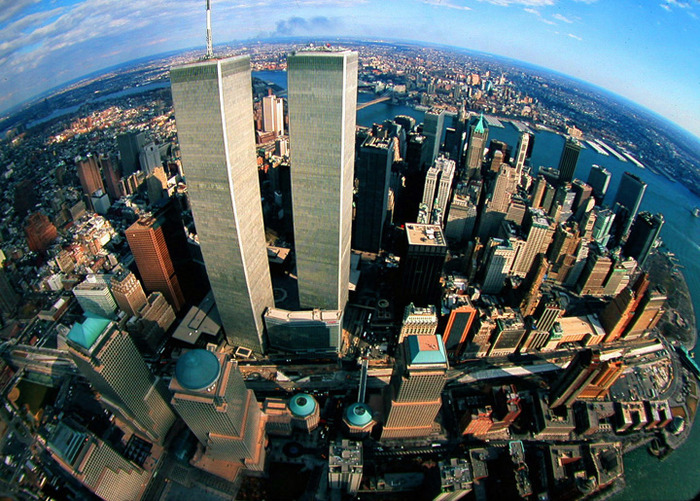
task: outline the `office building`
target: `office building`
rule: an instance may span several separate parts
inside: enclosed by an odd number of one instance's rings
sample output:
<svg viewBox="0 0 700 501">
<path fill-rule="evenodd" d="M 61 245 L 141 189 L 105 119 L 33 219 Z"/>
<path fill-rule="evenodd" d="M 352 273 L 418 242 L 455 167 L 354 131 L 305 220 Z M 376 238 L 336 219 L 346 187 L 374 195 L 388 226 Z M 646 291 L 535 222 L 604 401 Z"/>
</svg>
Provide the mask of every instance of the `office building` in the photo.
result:
<svg viewBox="0 0 700 501">
<path fill-rule="evenodd" d="M 430 304 L 438 304 L 440 297 L 440 278 L 447 253 L 447 244 L 440 226 L 414 223 L 405 224 L 407 244 L 406 253 L 401 259 L 403 294 L 406 303 L 412 301 L 421 307 Z"/>
<path fill-rule="evenodd" d="M 530 206 L 534 209 L 540 208 L 542 207 L 545 190 L 547 183 L 546 179 L 542 176 L 538 175 L 533 184 L 532 191 L 530 198 Z"/>
<path fill-rule="evenodd" d="M 167 246 L 161 220 L 152 216 L 142 216 L 126 230 L 126 236 L 146 289 L 150 291 L 157 291 L 162 293 L 177 313 L 184 304 L 184 297 Z"/>
<path fill-rule="evenodd" d="M 574 199 L 571 208 L 572 213 L 575 215 L 575 220 L 578 221 L 583 213 L 589 199 L 591 199 L 593 191 L 591 186 L 578 179 L 574 179 L 571 184 L 571 189 L 574 194 Z"/>
<path fill-rule="evenodd" d="M 553 220 L 546 215 L 541 209 L 529 209 L 525 216 L 522 228 L 526 243 L 515 258 L 511 272 L 516 275 L 523 277 L 530 271 L 535 259 L 538 254 L 546 254 L 553 239 L 555 226 Z"/>
<path fill-rule="evenodd" d="M 471 178 L 480 170 L 483 159 L 484 151 L 488 137 L 489 130 L 486 124 L 482 113 L 477 122 L 470 126 L 468 143 L 466 155 L 466 159 L 465 172 L 467 179 Z"/>
<path fill-rule="evenodd" d="M 428 210 L 434 212 L 438 210 L 444 216 L 447 212 L 448 205 L 451 195 L 452 183 L 455 172 L 455 162 L 441 155 L 427 171 L 423 195 L 422 203 L 428 207 Z M 438 223 L 430 221 L 434 224 Z"/>
<path fill-rule="evenodd" d="M 46 444 L 46 451 L 60 466 L 97 496 L 106 501 L 137 501 L 142 499 L 151 478 L 151 473 L 135 463 L 129 460 L 91 432 L 72 421 L 60 420 L 56 426 Z"/>
<path fill-rule="evenodd" d="M 101 215 L 106 215 L 111 205 L 109 197 L 102 189 L 97 189 L 89 198 L 90 204 L 94 212 Z"/>
<path fill-rule="evenodd" d="M 389 439 L 430 436 L 435 430 L 435 419 L 441 407 L 441 395 L 446 379 L 446 372 L 448 368 L 447 356 L 441 335 L 434 336 L 408 336 L 398 349 L 397 360 L 390 383 L 385 390 L 385 419 L 381 440 Z"/>
<path fill-rule="evenodd" d="M 242 56 L 220 60 L 209 60 L 176 67 L 171 70 L 172 91 L 177 127 L 189 197 L 208 276 L 228 342 L 260 351 L 264 349 L 262 342 L 264 309 L 274 305 L 263 224 L 255 149 L 250 64 L 249 56 Z"/>
<path fill-rule="evenodd" d="M 437 158 L 440 150 L 442 135 L 444 128 L 444 120 L 445 114 L 443 109 L 432 109 L 426 112 L 424 119 L 422 133 L 425 138 L 421 161 L 423 168 L 427 168 L 433 164 Z"/>
<path fill-rule="evenodd" d="M 263 470 L 265 458 L 265 419 L 252 390 L 247 389 L 235 361 L 224 354 L 195 348 L 181 356 L 175 367 L 175 375 L 170 384 L 170 389 L 173 393 L 172 405 L 205 449 L 197 466 L 220 476 L 224 476 L 220 471 L 224 462 L 256 471 Z M 235 476 L 235 471 L 228 471 L 225 475 Z"/>
<path fill-rule="evenodd" d="M 570 225 L 559 224 L 556 228 L 551 246 L 548 253 L 549 259 L 551 263 L 551 267 L 548 273 L 548 278 L 554 282 L 559 284 L 563 284 L 576 261 L 576 254 L 581 238 L 576 225 Z"/>
<path fill-rule="evenodd" d="M 121 169 L 123 177 L 127 177 L 141 169 L 139 162 L 139 154 L 146 142 L 145 136 L 143 132 L 128 132 L 117 136 L 117 142 L 121 160 Z"/>
<path fill-rule="evenodd" d="M 2 264 L 0 264 L 0 324 L 2 324 L 2 315 L 8 316 L 14 313 L 15 310 L 20 303 L 20 297 L 14 289 Z"/>
<path fill-rule="evenodd" d="M 262 107 L 263 129 L 264 132 L 273 132 L 278 136 L 284 135 L 284 100 L 271 94 L 264 97 L 262 101 Z"/>
<path fill-rule="evenodd" d="M 515 167 L 517 172 L 522 172 L 525 162 L 528 157 L 530 146 L 531 138 L 530 134 L 526 132 L 522 132 L 520 136 L 518 144 L 516 150 Z"/>
<path fill-rule="evenodd" d="M 465 345 L 475 319 L 478 315 L 477 311 L 466 296 L 460 298 L 460 304 L 450 311 L 444 335 L 444 343 L 447 351 L 451 353 L 459 353 Z"/>
<path fill-rule="evenodd" d="M 288 94 L 292 172 L 292 194 L 296 261 L 300 304 L 302 308 L 344 309 L 348 297 L 352 216 L 353 167 L 355 153 L 355 130 L 358 56 L 356 52 L 319 50 L 297 51 L 288 56 Z"/>
<path fill-rule="evenodd" d="M 424 307 L 416 307 L 412 302 L 405 307 L 402 325 L 397 343 L 401 343 L 408 335 L 434 335 L 438 326 L 438 320 L 435 306 L 431 305 Z"/>
<path fill-rule="evenodd" d="M 617 231 L 616 235 L 618 242 L 626 238 L 638 211 L 647 187 L 647 183 L 642 180 L 637 176 L 629 172 L 625 172 L 622 177 L 613 202 L 613 210 L 616 215 L 616 223 Z"/>
<path fill-rule="evenodd" d="M 58 232 L 55 226 L 46 215 L 39 212 L 30 215 L 24 228 L 29 249 L 34 252 L 42 252 L 47 250 L 50 246 L 58 237 Z"/>
<path fill-rule="evenodd" d="M 455 190 L 449 210 L 445 227 L 445 235 L 448 240 L 459 243 L 471 240 L 476 223 L 477 215 L 477 205 L 472 201 L 470 197 L 464 195 Z"/>
<path fill-rule="evenodd" d="M 651 251 L 654 247 L 664 223 L 664 216 L 660 213 L 653 215 L 649 212 L 642 212 L 637 215 L 635 222 L 631 228 L 629 237 L 623 249 L 624 255 L 634 258 L 640 267 L 644 266 Z"/>
<path fill-rule="evenodd" d="M 168 402 L 167 388 L 159 379 L 154 377 L 144 361 L 137 347 L 129 334 L 118 328 L 114 322 L 103 318 L 88 315 L 84 321 L 74 324 L 67 336 L 69 352 L 79 370 L 99 395 L 100 401 L 126 425 L 135 427 L 137 431 L 144 433 L 151 441 L 162 443 L 175 420 L 175 415 Z"/>
<path fill-rule="evenodd" d="M 329 447 L 328 460 L 328 484 L 330 489 L 335 490 L 340 490 L 352 496 L 356 495 L 360 487 L 363 471 L 363 455 L 362 443 L 343 439 L 341 442 L 332 443 Z"/>
<path fill-rule="evenodd" d="M 580 142 L 573 138 L 569 137 L 566 140 L 560 159 L 558 168 L 559 172 L 559 177 L 558 182 L 561 184 L 571 182 L 574 178 L 575 171 L 582 146 Z"/>
<path fill-rule="evenodd" d="M 608 189 L 611 177 L 611 172 L 599 165 L 593 164 L 586 183 L 592 187 L 592 193 L 599 205 L 602 204 Z"/>
<path fill-rule="evenodd" d="M 342 326 L 343 310 L 321 310 L 291 311 L 273 308 L 268 308 L 263 317 L 267 332 L 270 347 L 285 351 L 300 353 L 305 352 L 313 353 L 328 352 L 335 352 L 339 350 L 342 342 Z"/>
<path fill-rule="evenodd" d="M 121 180 L 121 172 L 118 167 L 118 159 L 104 155 L 100 155 L 98 161 L 104 177 L 106 191 L 110 199 L 114 201 L 118 200 L 125 194 L 121 192 L 119 181 Z"/>
<path fill-rule="evenodd" d="M 612 235 L 613 225 L 617 216 L 610 210 L 598 207 L 593 210 L 595 216 L 594 223 L 591 230 L 591 239 L 603 246 L 607 246 Z"/>
<path fill-rule="evenodd" d="M 132 318 L 127 322 L 126 327 L 130 334 L 132 334 L 134 341 L 143 353 L 156 354 L 165 341 L 165 334 L 175 321 L 176 317 L 174 310 L 164 297 L 160 292 L 153 292 L 148 297 L 146 302 L 137 312 L 137 316 Z"/>
<path fill-rule="evenodd" d="M 153 142 L 149 142 L 143 146 L 139 152 L 139 161 L 141 169 L 146 176 L 153 174 L 156 169 L 160 167 L 162 168 L 162 162 L 161 160 L 158 146 Z"/>
<path fill-rule="evenodd" d="M 512 318 L 502 318 L 496 319 L 496 327 L 492 335 L 491 346 L 487 356 L 492 357 L 501 357 L 513 354 L 517 351 L 525 335 L 526 331 L 522 316 L 518 313 Z"/>
<path fill-rule="evenodd" d="M 95 191 L 100 190 L 105 191 L 98 163 L 95 156 L 90 155 L 85 158 L 77 157 L 76 160 L 77 173 L 83 192 L 86 197 L 90 197 Z"/>
<path fill-rule="evenodd" d="M 380 138 L 369 135 L 358 151 L 355 167 L 355 222 L 352 229 L 352 249 L 375 253 L 380 251 L 386 216 L 391 171 L 394 155 L 394 142 L 392 138 Z"/>
<path fill-rule="evenodd" d="M 89 275 L 85 280 L 73 288 L 73 293 L 84 312 L 105 318 L 113 318 L 117 308 L 117 304 L 110 290 L 109 284 L 111 276 L 102 275 Z"/>
<path fill-rule="evenodd" d="M 609 389 L 621 374 L 623 369 L 622 364 L 616 361 L 601 361 L 599 352 L 589 349 L 578 352 L 563 374 L 551 389 L 550 393 L 549 408 L 555 408 L 560 406 L 571 407 L 578 398 L 585 398 L 600 399 L 607 395 Z"/>
<path fill-rule="evenodd" d="M 662 288 L 658 287 L 652 290 L 647 290 L 635 310 L 622 336 L 623 338 L 628 340 L 640 338 L 647 334 L 655 328 L 665 311 L 663 307 L 668 299 L 667 294 Z"/>
<path fill-rule="evenodd" d="M 577 283 L 577 292 L 581 295 L 601 296 L 605 295 L 605 284 L 609 276 L 614 264 L 609 254 L 606 249 L 598 244 L 593 243 L 590 246 L 591 251 L 587 258 L 586 263 Z"/>
<path fill-rule="evenodd" d="M 514 261 L 516 256 L 516 251 L 509 240 L 491 238 L 488 243 L 485 256 L 484 273 L 484 277 L 482 285 L 482 292 L 486 294 L 497 294 L 502 290 L 506 276 L 510 273 Z"/>
<path fill-rule="evenodd" d="M 550 268 L 550 265 L 544 254 L 538 254 L 529 272 L 516 290 L 516 297 L 521 314 L 525 317 L 532 315 L 538 305 L 542 295 L 540 289 L 545 276 Z"/>
</svg>

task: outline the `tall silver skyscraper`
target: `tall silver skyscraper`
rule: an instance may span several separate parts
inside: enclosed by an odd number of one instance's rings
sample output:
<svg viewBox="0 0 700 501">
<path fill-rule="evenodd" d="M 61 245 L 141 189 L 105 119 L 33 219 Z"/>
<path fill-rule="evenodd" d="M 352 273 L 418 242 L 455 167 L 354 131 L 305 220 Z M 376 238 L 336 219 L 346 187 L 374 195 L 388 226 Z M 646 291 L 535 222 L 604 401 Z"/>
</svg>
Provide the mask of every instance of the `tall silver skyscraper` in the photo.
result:
<svg viewBox="0 0 700 501">
<path fill-rule="evenodd" d="M 263 315 L 265 308 L 275 306 L 268 265 L 255 152 L 251 74 L 249 56 L 240 56 L 219 60 L 210 60 L 174 67 L 171 71 L 171 84 L 184 172 L 200 243 L 210 282 L 229 344 L 240 345 L 262 351 Z"/>
<path fill-rule="evenodd" d="M 304 50 L 288 55 L 288 94 L 290 131 L 291 176 L 295 245 L 300 304 L 302 308 L 343 309 L 347 301 L 350 263 L 353 183 L 358 56 L 356 52 L 341 50 Z"/>
</svg>

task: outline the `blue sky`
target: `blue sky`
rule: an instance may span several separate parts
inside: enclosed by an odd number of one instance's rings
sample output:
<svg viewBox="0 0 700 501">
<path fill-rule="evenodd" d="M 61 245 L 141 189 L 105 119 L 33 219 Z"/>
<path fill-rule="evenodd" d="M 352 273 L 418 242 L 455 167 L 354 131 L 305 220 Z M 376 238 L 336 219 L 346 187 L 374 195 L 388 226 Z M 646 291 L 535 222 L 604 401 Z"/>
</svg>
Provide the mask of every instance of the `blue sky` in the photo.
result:
<svg viewBox="0 0 700 501">
<path fill-rule="evenodd" d="M 452 45 L 514 58 L 555 70 L 604 87 L 663 115 L 700 137 L 700 0 L 646 0 L 642 2 L 607 0 L 212 0 L 214 43 L 279 35 L 298 36 L 342 36 L 407 39 Z M 139 57 L 204 44 L 204 0 L 0 0 L 0 111 L 78 76 Z"/>
</svg>

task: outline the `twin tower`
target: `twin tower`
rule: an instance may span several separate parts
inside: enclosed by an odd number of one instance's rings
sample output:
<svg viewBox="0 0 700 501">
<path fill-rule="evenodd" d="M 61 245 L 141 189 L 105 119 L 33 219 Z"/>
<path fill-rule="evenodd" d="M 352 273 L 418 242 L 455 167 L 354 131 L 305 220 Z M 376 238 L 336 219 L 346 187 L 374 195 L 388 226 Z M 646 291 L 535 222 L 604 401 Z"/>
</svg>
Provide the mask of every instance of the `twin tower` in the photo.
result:
<svg viewBox="0 0 700 501">
<path fill-rule="evenodd" d="M 170 76 L 182 161 L 197 232 L 207 271 L 228 343 L 263 351 L 263 312 L 274 304 L 267 254 L 256 159 L 250 61 L 249 55 L 217 60 L 210 60 L 174 67 Z M 352 201 L 358 59 L 357 52 L 315 49 L 298 51 L 288 56 L 288 98 L 293 220 L 300 307 L 342 310 L 347 302 L 351 247 Z"/>
</svg>

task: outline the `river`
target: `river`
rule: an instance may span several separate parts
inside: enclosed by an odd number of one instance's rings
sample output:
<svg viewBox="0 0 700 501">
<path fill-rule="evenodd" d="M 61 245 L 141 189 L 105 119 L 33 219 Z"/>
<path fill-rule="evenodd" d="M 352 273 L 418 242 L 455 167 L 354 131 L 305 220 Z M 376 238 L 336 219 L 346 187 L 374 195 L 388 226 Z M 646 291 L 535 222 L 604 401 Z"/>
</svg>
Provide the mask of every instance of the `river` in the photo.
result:
<svg viewBox="0 0 700 501">
<path fill-rule="evenodd" d="M 606 199 L 607 204 L 614 198 L 621 176 L 626 171 L 632 172 L 649 184 L 640 210 L 663 213 L 665 220 L 661 235 L 666 247 L 675 253 L 683 267 L 682 271 L 688 284 L 692 296 L 696 318 L 696 325 L 700 325 L 700 226 L 700 218 L 692 217 L 691 208 L 700 205 L 700 198 L 689 191 L 679 183 L 675 183 L 646 169 L 639 168 L 630 162 L 623 162 L 612 156 L 601 155 L 587 145 L 580 155 L 575 176 L 586 181 L 590 169 L 593 164 L 602 165 L 610 171 L 612 176 Z M 698 451 L 700 447 L 700 422 L 693 429 L 687 442 L 662 462 L 648 454 L 645 448 L 640 448 L 625 456 L 625 472 L 628 488 L 614 497 L 614 501 L 630 501 L 685 500 L 693 498 L 700 492 L 700 469 L 698 465 Z M 563 137 L 555 133 L 540 130 L 536 135 L 531 161 L 533 168 L 544 166 L 557 167 L 564 143 Z M 368 126 L 402 114 L 412 116 L 419 122 L 423 121 L 424 113 L 407 106 L 382 102 L 360 110 L 357 114 L 357 125 Z M 517 144 L 519 133 L 511 123 L 503 121 L 504 128 L 490 127 L 489 138 L 504 141 L 514 150 Z M 254 76 L 286 88 L 286 72 L 255 72 Z M 375 97 L 369 94 L 359 94 L 358 101 L 367 102 Z M 450 127 L 451 121 L 448 117 L 445 125 Z"/>
</svg>

